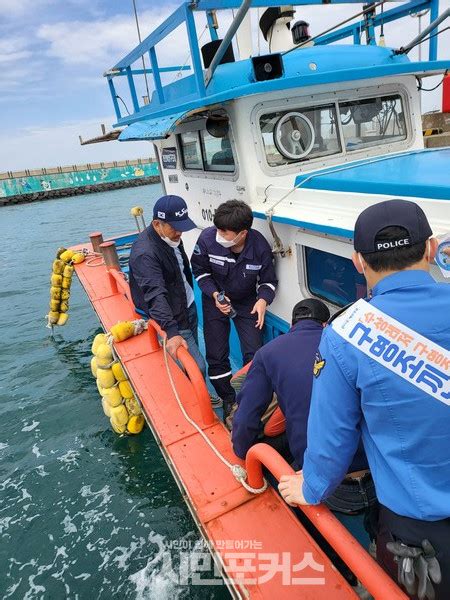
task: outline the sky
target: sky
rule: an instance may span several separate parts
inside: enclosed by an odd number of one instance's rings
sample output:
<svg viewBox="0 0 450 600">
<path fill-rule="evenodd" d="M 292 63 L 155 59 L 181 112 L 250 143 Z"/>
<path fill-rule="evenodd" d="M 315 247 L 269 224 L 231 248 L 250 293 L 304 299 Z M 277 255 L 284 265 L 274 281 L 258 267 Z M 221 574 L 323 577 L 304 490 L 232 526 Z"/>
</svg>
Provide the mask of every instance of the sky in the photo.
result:
<svg viewBox="0 0 450 600">
<path fill-rule="evenodd" d="M 34 168 L 146 157 L 152 154 L 149 142 L 117 142 L 80 146 L 78 136 L 88 138 L 99 134 L 101 122 L 110 129 L 115 120 L 110 94 L 103 72 L 112 66 L 138 43 L 131 0 L 0 0 L 0 172 Z M 295 18 L 309 20 L 312 36 L 338 21 L 359 11 L 363 5 L 299 7 Z M 141 33 L 144 38 L 181 3 L 162 0 L 136 0 L 140 21 Z M 168 40 L 158 46 L 158 59 L 161 66 L 190 64 L 186 40 L 178 29 Z M 385 27 L 386 45 L 396 47 L 407 42 L 417 34 L 418 18 L 409 17 Z M 423 96 L 423 111 L 439 109 L 442 95 L 439 90 Z M 439 39 L 439 57 L 450 59 L 450 34 L 446 31 Z M 222 37 L 231 20 L 230 11 L 218 12 Z M 198 20 L 197 33 L 207 39 L 203 20 Z M 440 0 L 440 10 L 450 7 L 450 0 Z M 440 79 L 427 79 L 425 86 L 430 87 Z M 415 48 L 410 54 L 410 59 L 417 59 L 418 52 Z M 172 81 L 178 74 L 166 74 L 166 81 Z M 254 33 L 256 49 L 256 21 L 254 17 Z M 423 17 L 424 27 L 428 17 Z"/>
</svg>

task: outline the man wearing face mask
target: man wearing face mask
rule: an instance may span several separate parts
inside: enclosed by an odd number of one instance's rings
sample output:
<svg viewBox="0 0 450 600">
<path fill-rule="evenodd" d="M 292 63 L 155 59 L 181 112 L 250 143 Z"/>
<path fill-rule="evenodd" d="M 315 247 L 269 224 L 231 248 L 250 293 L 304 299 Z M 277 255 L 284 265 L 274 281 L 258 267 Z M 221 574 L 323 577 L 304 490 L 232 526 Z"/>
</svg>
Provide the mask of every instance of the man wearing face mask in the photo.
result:
<svg viewBox="0 0 450 600">
<path fill-rule="evenodd" d="M 198 321 L 193 290 L 193 282 L 188 260 L 181 239 L 182 233 L 196 228 L 195 224 L 189 217 L 186 203 L 181 197 L 173 195 L 160 197 L 154 206 L 152 223 L 138 236 L 131 249 L 129 264 L 129 281 L 133 301 L 136 307 L 158 323 L 167 335 L 167 349 L 174 357 L 179 346 L 187 348 L 197 363 L 204 377 L 206 372 L 206 365 L 198 347 Z"/>
<path fill-rule="evenodd" d="M 252 228 L 253 216 L 251 209 L 244 201 L 230 200 L 218 206 L 214 216 L 214 227 L 207 228 L 201 233 L 191 259 L 192 270 L 202 292 L 202 300 L 204 323 L 204 333 L 209 377 L 218 395 L 223 399 L 224 419 L 228 415 L 235 400 L 235 391 L 229 383 L 232 375 L 229 357 L 230 312 L 232 307 L 236 313 L 233 318 L 239 337 L 244 364 L 248 363 L 262 344 L 262 332 L 266 308 L 274 299 L 277 283 L 270 246 L 262 234 Z M 218 294 L 225 291 L 225 303 L 218 302 Z"/>
<path fill-rule="evenodd" d="M 450 285 L 436 282 L 429 272 L 429 264 L 435 257 L 438 245 L 423 210 L 412 201 L 391 200 L 372 205 L 361 213 L 355 224 L 353 262 L 359 273 L 363 273 L 370 291 L 368 300 L 361 299 L 346 309 L 324 329 L 317 360 L 319 365 L 313 387 L 307 434 L 308 439 L 302 472 L 292 476 L 283 476 L 278 487 L 288 504 L 318 504 L 330 495 L 343 478 L 361 436 L 366 452 L 380 505 L 377 533 L 377 559 L 386 571 L 403 585 L 411 598 L 450 600 L 450 321 L 447 313 L 450 302 Z"/>
</svg>

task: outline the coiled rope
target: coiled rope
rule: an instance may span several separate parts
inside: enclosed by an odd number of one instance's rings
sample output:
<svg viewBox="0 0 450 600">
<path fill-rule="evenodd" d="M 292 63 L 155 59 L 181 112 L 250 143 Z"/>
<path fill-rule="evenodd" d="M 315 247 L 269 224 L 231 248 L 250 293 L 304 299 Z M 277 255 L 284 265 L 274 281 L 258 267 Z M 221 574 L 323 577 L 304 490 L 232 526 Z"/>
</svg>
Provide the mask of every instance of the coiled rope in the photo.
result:
<svg viewBox="0 0 450 600">
<path fill-rule="evenodd" d="M 85 264 L 89 267 L 96 267 L 104 264 L 103 254 L 92 251 L 88 251 L 86 255 Z"/>
</svg>

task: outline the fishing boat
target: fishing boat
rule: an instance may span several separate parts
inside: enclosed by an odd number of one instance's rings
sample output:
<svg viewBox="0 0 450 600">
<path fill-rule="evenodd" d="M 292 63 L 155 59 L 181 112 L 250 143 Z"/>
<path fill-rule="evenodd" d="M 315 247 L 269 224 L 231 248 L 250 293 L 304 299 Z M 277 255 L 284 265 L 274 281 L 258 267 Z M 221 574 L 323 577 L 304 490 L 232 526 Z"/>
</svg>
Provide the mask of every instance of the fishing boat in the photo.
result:
<svg viewBox="0 0 450 600">
<path fill-rule="evenodd" d="M 303 297 L 313 296 L 323 299 L 333 311 L 365 295 L 365 284 L 350 262 L 354 224 L 359 212 L 371 204 L 395 197 L 412 199 L 423 207 L 435 234 L 444 238 L 450 231 L 450 149 L 425 149 L 422 135 L 420 91 L 427 76 L 445 76 L 450 60 L 437 60 L 438 27 L 450 11 L 439 14 L 438 0 L 411 0 L 393 5 L 384 1 L 368 4 L 356 17 L 311 38 L 306 21 L 296 20 L 296 7 L 323 2 L 304 0 L 281 6 L 271 0 L 198 0 L 185 2 L 124 58 L 105 73 L 117 118 L 121 141 L 141 140 L 153 143 L 165 193 L 183 196 L 198 230 L 184 235 L 185 248 L 190 254 L 201 229 L 211 225 L 217 205 L 231 198 L 244 199 L 252 208 L 255 226 L 272 245 L 280 287 L 266 317 L 265 341 L 287 332 L 292 306 Z M 330 557 L 272 487 L 264 485 L 263 467 L 276 478 L 294 471 L 273 449 L 259 443 L 250 450 L 244 463 L 233 454 L 229 433 L 213 410 L 206 385 L 193 359 L 183 347 L 178 350 L 178 364 L 166 354 L 162 330 L 150 319 L 144 332 L 113 345 L 132 386 L 146 419 L 232 597 L 258 599 L 357 598 L 358 593 L 337 570 Z M 128 234 L 111 239 L 88 232 L 77 248 L 102 254 L 94 269 L 88 260 L 74 266 L 80 281 L 105 331 L 120 321 L 137 319 L 126 277 L 129 248 L 137 234 Z M 324 505 L 301 510 L 353 572 L 367 593 L 380 600 L 407 598 L 367 552 L 368 541 L 360 527 L 336 518 Z M 430 10 L 430 24 L 419 36 L 400 49 L 383 45 L 383 25 L 423 10 Z M 157 47 L 169 38 L 180 45 L 180 31 L 185 32 L 191 65 L 160 67 Z M 407 52 L 427 38 L 429 42 L 429 60 L 410 62 Z M 256 52 L 251 43 L 251 21 L 256 17 L 267 53 Z M 223 39 L 218 38 L 218 20 L 225 9 L 237 10 Z M 131 111 L 122 115 L 118 84 L 126 84 Z M 436 279 L 446 281 L 446 260 L 431 269 Z M 197 28 L 202 17 L 209 40 L 201 45 Z M 151 78 L 153 88 L 139 100 L 139 90 Z M 232 332 L 232 353 L 239 357 L 238 343 Z M 357 4 L 351 0 L 329 0 L 328 4 Z M 195 297 L 201 312 L 198 288 Z M 350 44 L 334 43 L 350 38 Z"/>
</svg>

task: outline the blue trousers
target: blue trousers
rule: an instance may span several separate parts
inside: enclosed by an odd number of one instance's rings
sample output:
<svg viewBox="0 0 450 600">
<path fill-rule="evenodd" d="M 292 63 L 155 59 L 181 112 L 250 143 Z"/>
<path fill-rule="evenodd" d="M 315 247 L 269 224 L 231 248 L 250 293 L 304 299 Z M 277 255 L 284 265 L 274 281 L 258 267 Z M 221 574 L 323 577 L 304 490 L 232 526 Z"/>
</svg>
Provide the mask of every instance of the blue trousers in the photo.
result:
<svg viewBox="0 0 450 600">
<path fill-rule="evenodd" d="M 232 372 L 229 358 L 230 352 L 229 342 L 230 328 L 230 318 L 219 311 L 215 305 L 214 300 L 202 294 L 203 320 L 203 330 L 204 334 L 209 377 L 219 397 L 223 399 L 225 407 L 235 401 L 235 392 L 230 383 Z M 263 340 L 262 331 L 255 327 L 257 316 L 249 314 L 255 302 L 246 305 L 232 304 L 238 314 L 233 320 L 238 334 L 244 365 L 252 360 L 255 353 L 262 346 Z"/>
</svg>

